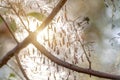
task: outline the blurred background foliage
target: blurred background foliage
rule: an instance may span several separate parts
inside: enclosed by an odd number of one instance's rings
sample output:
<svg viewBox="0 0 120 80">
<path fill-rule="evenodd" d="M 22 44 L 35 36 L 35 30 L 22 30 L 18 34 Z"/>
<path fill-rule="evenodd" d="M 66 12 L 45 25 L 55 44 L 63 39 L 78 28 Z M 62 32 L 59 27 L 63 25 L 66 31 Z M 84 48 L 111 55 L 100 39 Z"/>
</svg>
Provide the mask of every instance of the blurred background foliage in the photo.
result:
<svg viewBox="0 0 120 80">
<path fill-rule="evenodd" d="M 120 34 L 119 36 L 120 30 L 120 0 L 68 0 L 64 7 L 60 11 L 55 17 L 53 20 L 42 33 L 42 35 L 38 37 L 38 41 L 49 51 L 54 55 L 64 61 L 86 68 L 90 68 L 90 64 L 92 69 L 113 74 L 119 74 L 120 76 L 120 50 L 119 52 L 120 46 Z M 41 23 L 50 13 L 54 7 L 55 7 L 59 0 L 0 0 L 0 13 L 8 24 L 11 30 L 19 42 L 21 42 L 29 33 L 25 30 L 27 29 L 33 31 L 30 29 L 36 29 Z M 20 51 L 19 56 L 22 65 L 24 69 L 30 80 L 107 80 L 109 79 L 104 79 L 84 74 L 75 72 L 62 67 L 52 62 L 39 51 L 32 45 L 30 44 L 24 49 Z M 24 78 L 20 70 L 16 61 L 13 56 L 13 58 L 8 62 L 8 65 L 3 66 L 0 70 L 0 80 L 24 80 Z M 6 27 L 2 19 L 0 17 L 0 58 L 1 58 L 16 45 L 15 41 L 14 41 Z M 87 54 L 87 57 L 84 51 L 84 48 Z M 88 61 L 88 58 L 91 62 L 91 65 Z M 83 46 L 80 45 L 82 44 Z M 15 73 L 17 72 L 18 74 Z"/>
</svg>

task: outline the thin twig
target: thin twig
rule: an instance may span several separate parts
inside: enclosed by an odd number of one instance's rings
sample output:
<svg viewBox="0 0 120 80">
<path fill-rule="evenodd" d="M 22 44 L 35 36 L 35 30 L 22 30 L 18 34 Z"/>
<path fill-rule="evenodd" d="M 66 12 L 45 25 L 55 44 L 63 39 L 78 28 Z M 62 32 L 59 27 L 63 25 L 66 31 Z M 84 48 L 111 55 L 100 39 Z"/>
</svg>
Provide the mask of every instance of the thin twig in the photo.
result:
<svg viewBox="0 0 120 80">
<path fill-rule="evenodd" d="M 15 54 L 15 57 L 18 64 L 18 66 L 23 74 L 23 76 L 27 79 L 25 80 L 29 80 L 29 77 L 28 79 L 27 75 L 24 70 L 21 64 L 19 59 L 18 54 Z M 4 18 L 0 15 L 1 18 L 5 24 L 10 33 L 14 39 L 17 43 L 18 46 L 19 43 L 15 37 L 15 36 L 9 27 L 7 23 Z"/>
<path fill-rule="evenodd" d="M 15 47 L 11 50 L 1 59 L 0 60 L 0 67 L 1 67 L 7 63 L 10 58 L 14 56 L 14 55 L 19 53 L 19 51 L 25 47 L 30 43 L 31 43 L 30 39 L 32 38 L 29 36 L 28 37 L 17 45 L 15 46 L 17 47 Z"/>
<path fill-rule="evenodd" d="M 4 6 L 0 5 L 1 9 L 2 8 L 10 9 L 11 7 Z"/>
<path fill-rule="evenodd" d="M 42 31 L 52 20 L 54 18 L 58 12 L 60 10 L 67 0 L 60 0 L 60 1 L 56 6 L 51 13 L 43 22 L 37 29 L 35 32 L 37 33 L 38 32 Z"/>
<path fill-rule="evenodd" d="M 85 49 L 84 45 L 82 43 L 81 39 L 79 37 L 79 41 L 81 45 L 81 46 L 86 57 L 89 64 L 89 69 L 91 69 L 91 62 Z M 78 35 L 78 34 L 77 33 L 77 35 Z"/>
<path fill-rule="evenodd" d="M 7 0 L 7 1 L 10 5 L 10 6 L 15 13 L 18 17 L 21 22 L 26 30 L 29 32 L 30 32 L 27 28 L 27 27 L 20 16 L 19 15 L 15 9 L 9 1 Z"/>
<path fill-rule="evenodd" d="M 74 20 L 73 22 L 74 30 L 76 31 L 76 35 L 79 39 L 80 44 L 84 53 L 87 60 L 89 64 L 89 69 L 91 69 L 91 62 L 86 51 L 84 46 L 82 42 L 80 37 L 79 36 L 76 28 L 75 27 Z M 76 19 L 77 20 L 79 17 Z M 83 56 L 83 55 L 82 54 L 82 56 Z"/>
<path fill-rule="evenodd" d="M 24 69 L 23 68 L 19 58 L 17 54 L 16 53 L 15 57 L 19 67 L 22 73 L 26 80 L 30 80 L 29 79 Z"/>
<path fill-rule="evenodd" d="M 13 33 L 9 27 L 8 24 L 2 16 L 0 13 L 0 18 L 2 19 L 6 26 L 9 31 L 16 42 L 19 43 L 15 37 Z"/>
<path fill-rule="evenodd" d="M 25 80 L 20 76 L 22 75 L 18 74 L 17 70 L 16 72 L 15 69 L 13 67 L 8 64 L 6 64 L 14 73 L 15 71 L 16 76 L 17 74 L 21 80 Z"/>
<path fill-rule="evenodd" d="M 81 73 L 89 74 L 94 76 L 102 78 L 113 79 L 120 80 L 120 75 L 115 75 L 107 73 L 96 71 L 91 69 L 87 69 L 80 67 L 77 66 L 69 63 L 67 62 L 65 62 L 59 59 L 46 50 L 40 43 L 34 40 L 32 40 L 32 42 L 37 49 L 41 51 L 41 53 L 42 53 L 46 56 L 51 60 L 57 64 L 67 68 L 74 71 Z"/>
</svg>

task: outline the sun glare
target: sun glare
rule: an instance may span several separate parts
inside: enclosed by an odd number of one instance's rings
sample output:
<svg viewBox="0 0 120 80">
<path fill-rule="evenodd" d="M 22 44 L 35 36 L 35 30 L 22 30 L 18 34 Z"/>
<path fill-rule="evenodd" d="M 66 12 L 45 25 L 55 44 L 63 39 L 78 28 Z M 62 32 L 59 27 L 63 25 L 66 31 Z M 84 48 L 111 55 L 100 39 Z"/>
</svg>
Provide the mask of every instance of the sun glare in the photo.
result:
<svg viewBox="0 0 120 80">
<path fill-rule="evenodd" d="M 66 24 L 65 19 L 61 18 L 63 16 L 57 15 L 53 21 L 49 24 L 41 31 L 36 35 L 36 40 L 41 44 L 49 51 L 54 55 L 57 56 L 62 60 L 68 59 L 68 63 L 69 61 L 70 63 L 75 60 L 72 59 L 73 54 L 69 55 L 70 57 L 71 58 L 65 58 L 65 56 L 67 57 L 69 52 L 74 53 L 74 49 L 72 49 L 74 46 L 79 47 L 79 44 L 78 44 L 73 41 L 76 39 L 71 37 L 73 36 L 77 36 L 74 33 L 73 27 L 68 24 Z M 61 78 L 65 78 L 65 77 L 68 73 L 67 68 L 66 71 L 62 68 L 60 66 L 59 71 L 57 67 L 56 69 L 55 63 L 50 60 L 45 56 L 38 50 L 37 49 L 33 44 L 29 44 L 24 50 L 20 52 L 20 58 L 22 65 L 24 68 L 26 72 L 31 80 L 53 80 L 55 77 L 56 75 L 56 80 L 60 80 Z M 28 17 L 28 21 L 23 19 L 24 22 L 27 27 L 27 29 L 33 32 L 41 25 L 42 21 L 38 21 L 38 20 L 32 17 Z M 29 33 L 23 33 L 21 36 L 21 37 L 26 36 L 28 36 Z M 77 54 L 79 55 L 80 53 L 76 51 L 76 56 Z M 18 36 L 16 37 L 20 38 L 19 34 Z M 20 22 L 21 21 L 17 22 L 20 23 Z M 23 37 L 22 40 L 24 40 Z M 75 77 L 73 76 L 72 76 L 73 78 Z M 19 25 L 22 26 L 24 25 Z M 20 32 L 18 33 L 21 34 Z M 75 43 L 72 43 L 73 42 Z M 73 44 L 70 44 L 71 43 Z"/>
<path fill-rule="evenodd" d="M 39 51 L 33 44 L 29 44 L 26 48 L 22 49 L 19 55 L 21 62 L 22 65 L 25 70 L 26 73 L 30 79 L 31 80 L 54 80 L 56 75 L 56 79 L 59 80 L 62 78 L 66 78 L 65 77 L 67 74 L 67 69 L 66 71 L 60 67 L 59 72 L 55 65 L 55 63 L 50 60 Z M 63 17 L 59 15 L 61 13 L 59 13 L 51 23 L 46 26 L 46 28 L 45 28 L 36 35 L 36 40 L 41 44 L 49 51 L 53 54 L 56 55 L 57 48 L 61 47 L 60 52 L 61 50 L 63 54 L 66 50 L 67 50 L 65 46 L 62 45 L 67 45 L 65 41 L 66 40 L 65 35 L 68 35 L 67 30 L 67 25 L 64 25 L 65 23 L 64 19 L 60 17 Z M 23 21 L 26 26 L 26 28 L 30 31 L 34 32 L 41 25 L 42 21 L 36 19 L 36 18 L 29 16 L 28 15 L 28 20 L 24 19 L 26 18 L 22 18 Z M 19 41 L 22 42 L 29 34 L 26 30 L 24 26 L 25 25 L 22 25 L 20 20 L 18 19 L 20 18 L 15 18 L 18 26 L 24 31 L 22 33 L 18 31 L 17 33 L 16 31 L 16 36 Z M 64 55 L 60 55 L 61 58 L 62 60 Z M 56 48 L 56 52 L 55 50 Z"/>
<path fill-rule="evenodd" d="M 39 32 L 36 36 L 37 41 L 41 43 L 44 43 L 44 39 L 43 39 L 44 37 L 47 41 L 48 39 L 51 40 L 53 36 L 53 31 L 49 30 L 47 26 L 46 28 Z M 29 28 L 31 32 L 32 30 L 32 32 L 36 30 L 38 26 L 39 28 L 40 26 L 42 22 L 43 21 L 38 21 L 37 19 L 29 18 Z"/>
</svg>

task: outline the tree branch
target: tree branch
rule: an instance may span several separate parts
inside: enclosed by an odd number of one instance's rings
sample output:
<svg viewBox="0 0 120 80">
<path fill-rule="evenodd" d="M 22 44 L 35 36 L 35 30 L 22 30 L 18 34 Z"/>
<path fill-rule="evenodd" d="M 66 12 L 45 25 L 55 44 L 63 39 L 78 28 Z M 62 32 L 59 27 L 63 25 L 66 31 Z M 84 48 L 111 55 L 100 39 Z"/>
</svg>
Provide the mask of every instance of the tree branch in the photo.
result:
<svg viewBox="0 0 120 80">
<path fill-rule="evenodd" d="M 50 15 L 46 18 L 38 29 L 34 32 L 30 32 L 29 36 L 26 38 L 14 48 L 5 55 L 0 61 L 0 67 L 1 67 L 6 64 L 11 57 L 12 57 L 16 54 L 18 54 L 20 50 L 27 46 L 27 45 L 31 43 L 31 41 L 36 39 L 36 35 L 38 34 L 35 34 L 39 31 L 43 30 L 46 26 L 47 25 L 49 24 L 58 12 L 60 10 L 67 0 L 60 0 L 60 1 L 57 5 L 53 10 Z M 31 38 L 31 36 L 32 36 L 32 37 Z"/>
<path fill-rule="evenodd" d="M 114 79 L 120 80 L 120 76 L 118 75 L 114 75 L 110 74 L 97 71 L 89 69 L 82 68 L 69 63 L 63 61 L 59 59 L 46 50 L 43 46 L 36 41 L 36 33 L 39 31 L 43 30 L 46 26 L 47 25 L 49 24 L 54 17 L 64 4 L 67 0 L 60 0 L 60 4 L 59 2 L 58 4 L 53 10 L 51 14 L 49 15 L 38 29 L 36 32 L 31 32 L 29 35 L 24 41 L 17 45 L 14 49 L 7 53 L 7 55 L 3 57 L 4 58 L 0 60 L 0 67 L 1 67 L 5 64 L 6 64 L 9 59 L 14 55 L 15 55 L 15 53 L 17 54 L 21 49 L 25 47 L 30 43 L 32 42 L 33 44 L 34 45 L 46 56 L 54 62 L 57 63 L 57 64 L 67 68 L 73 70 L 77 72 L 88 74 L 92 74 L 91 75 L 103 78 Z"/>
<path fill-rule="evenodd" d="M 18 53 L 17 55 L 16 53 L 15 58 L 20 69 L 22 73 L 26 80 L 30 80 L 27 75 L 24 69 L 23 68 L 23 67 L 18 56 Z"/>
<path fill-rule="evenodd" d="M 43 22 L 37 29 L 35 32 L 37 33 L 38 32 L 42 31 L 52 20 L 59 11 L 63 6 L 67 0 L 60 0 L 60 1 L 56 6 L 51 13 Z"/>
<path fill-rule="evenodd" d="M 5 65 L 8 66 L 18 77 L 22 80 L 24 80 L 22 76 L 19 74 L 18 73 L 11 65 L 7 64 Z"/>
<path fill-rule="evenodd" d="M 32 40 L 32 44 L 40 51 L 42 52 L 40 53 L 42 53 L 46 56 L 51 60 L 57 64 L 67 68 L 74 71 L 78 72 L 92 75 L 97 77 L 110 79 L 114 79 L 117 80 L 115 79 L 120 80 L 120 75 L 115 75 L 102 72 L 96 71 L 91 69 L 87 69 L 80 67 L 74 65 L 67 62 L 65 62 L 59 59 L 53 55 L 44 48 L 44 46 L 43 46 L 38 42 L 34 40 Z"/>
<path fill-rule="evenodd" d="M 26 30 L 26 31 L 30 32 L 29 31 L 27 28 L 27 27 L 20 16 L 19 13 L 17 13 L 16 9 L 13 7 L 11 3 L 7 0 L 7 1 L 9 4 L 11 8 L 15 13 L 18 17 L 21 22 Z"/>
<path fill-rule="evenodd" d="M 0 13 L 0 17 L 3 21 L 10 33 L 15 41 L 18 43 L 18 42 L 13 33 L 10 29 L 7 23 L 4 18 L 3 18 L 1 14 Z"/>
<path fill-rule="evenodd" d="M 18 66 L 20 69 L 23 75 L 26 79 L 26 80 L 30 80 L 29 79 L 26 74 L 20 62 L 18 55 L 18 54 L 19 53 L 15 54 L 15 58 L 18 64 Z M 10 28 L 4 18 L 0 15 L 1 18 L 5 24 L 9 31 L 12 36 L 17 43 L 18 46 L 19 43 L 15 37 L 15 36 L 11 30 L 10 29 Z"/>
<path fill-rule="evenodd" d="M 30 38 L 30 36 L 28 36 L 24 41 L 20 43 L 14 48 L 10 51 L 1 59 L 0 60 L 0 67 L 1 67 L 7 63 L 10 58 L 14 56 L 14 55 L 19 53 L 19 51 L 25 47 L 30 43 L 31 43 Z"/>
</svg>

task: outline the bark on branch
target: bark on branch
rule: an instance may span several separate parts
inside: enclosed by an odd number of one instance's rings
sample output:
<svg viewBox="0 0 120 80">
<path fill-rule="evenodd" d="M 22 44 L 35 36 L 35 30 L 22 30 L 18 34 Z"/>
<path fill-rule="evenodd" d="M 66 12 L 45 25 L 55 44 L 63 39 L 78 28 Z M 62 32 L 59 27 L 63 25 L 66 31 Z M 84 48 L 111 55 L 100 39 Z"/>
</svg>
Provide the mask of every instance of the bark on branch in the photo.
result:
<svg viewBox="0 0 120 80">
<path fill-rule="evenodd" d="M 21 64 L 19 59 L 18 54 L 15 54 L 15 58 L 18 64 L 18 66 L 23 74 L 23 76 L 27 79 L 25 80 L 29 80 L 29 79 L 26 74 Z M 19 43 L 15 37 L 15 36 L 11 30 L 10 29 L 10 28 L 7 23 L 2 16 L 1 14 L 0 17 L 2 19 L 10 33 L 15 41 L 16 41 L 17 45 L 19 44 Z"/>
<path fill-rule="evenodd" d="M 69 63 L 67 62 L 65 62 L 59 59 L 53 55 L 44 48 L 44 46 L 43 46 L 39 43 L 37 41 L 33 41 L 32 43 L 37 49 L 41 51 L 41 53 L 42 53 L 46 56 L 51 60 L 57 64 L 67 68 L 74 71 L 81 73 L 89 74 L 97 77 L 111 79 L 120 80 L 120 75 L 115 75 L 106 73 L 93 70 L 88 68 L 89 69 L 87 69 L 80 67 L 77 66 Z"/>
<path fill-rule="evenodd" d="M 89 69 L 82 68 L 69 63 L 63 61 L 59 59 L 46 50 L 41 44 L 36 41 L 36 33 L 39 31 L 43 30 L 46 26 L 47 25 L 51 22 L 54 17 L 62 7 L 65 3 L 67 0 L 60 0 L 60 1 L 57 6 L 53 9 L 52 13 L 45 19 L 45 22 L 44 20 L 42 24 L 38 29 L 38 30 L 34 32 L 29 34 L 29 35 L 24 41 L 19 44 L 12 50 L 5 55 L 0 61 L 0 67 L 1 67 L 6 64 L 9 59 L 16 54 L 18 54 L 21 49 L 25 47 L 30 43 L 31 43 L 36 46 L 37 49 L 39 50 L 46 56 L 54 62 L 57 63 L 57 64 L 67 68 L 73 70 L 77 72 L 88 74 L 98 77 L 111 79 L 120 80 L 120 75 L 114 75 L 110 74 L 97 71 Z"/>
</svg>

